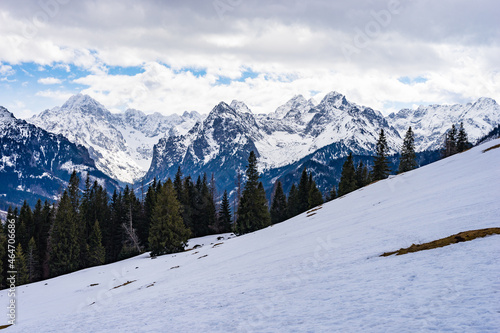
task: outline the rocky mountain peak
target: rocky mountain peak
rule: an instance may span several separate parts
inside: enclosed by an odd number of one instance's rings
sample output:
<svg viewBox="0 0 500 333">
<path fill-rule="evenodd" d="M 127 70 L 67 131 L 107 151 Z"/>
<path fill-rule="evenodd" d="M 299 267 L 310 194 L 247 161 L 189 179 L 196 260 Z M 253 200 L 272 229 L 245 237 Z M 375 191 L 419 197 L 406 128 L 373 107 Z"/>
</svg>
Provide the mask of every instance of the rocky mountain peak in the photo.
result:
<svg viewBox="0 0 500 333">
<path fill-rule="evenodd" d="M 1 123 L 5 123 L 13 121 L 16 119 L 12 113 L 10 112 L 5 108 L 1 106 L 0 107 L 0 121 Z"/>
<path fill-rule="evenodd" d="M 318 106 L 319 108 L 328 109 L 333 109 L 331 108 L 340 109 L 345 109 L 345 108 L 350 106 L 352 104 L 351 103 L 347 101 L 344 95 L 339 93 L 335 91 L 331 91 L 333 92 L 328 93 L 322 100 Z"/>
<path fill-rule="evenodd" d="M 236 100 L 233 100 L 230 105 L 231 108 L 240 113 L 250 113 L 251 115 L 252 111 L 250 109 L 244 102 Z"/>
<path fill-rule="evenodd" d="M 90 114 L 98 116 L 108 117 L 112 115 L 103 105 L 88 95 L 78 94 L 71 97 L 64 103 L 60 109 L 62 111 L 75 111 L 77 110 L 85 114 Z"/>
</svg>

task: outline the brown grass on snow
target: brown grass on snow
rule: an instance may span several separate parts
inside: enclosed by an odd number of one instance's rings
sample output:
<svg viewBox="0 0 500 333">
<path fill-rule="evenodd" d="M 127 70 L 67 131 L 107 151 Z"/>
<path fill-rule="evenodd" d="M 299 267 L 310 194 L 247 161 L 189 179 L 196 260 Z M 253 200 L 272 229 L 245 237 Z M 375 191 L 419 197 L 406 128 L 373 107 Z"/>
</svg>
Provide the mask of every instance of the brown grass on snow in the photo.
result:
<svg viewBox="0 0 500 333">
<path fill-rule="evenodd" d="M 381 257 L 389 256 L 394 254 L 399 255 L 410 253 L 442 247 L 453 244 L 461 242 L 468 241 L 478 238 L 487 237 L 485 236 L 496 234 L 500 234 L 500 228 L 488 228 L 486 229 L 472 230 L 463 232 L 444 238 L 440 239 L 430 242 L 422 244 L 413 244 L 407 248 L 402 248 L 397 251 L 382 253 Z"/>
</svg>

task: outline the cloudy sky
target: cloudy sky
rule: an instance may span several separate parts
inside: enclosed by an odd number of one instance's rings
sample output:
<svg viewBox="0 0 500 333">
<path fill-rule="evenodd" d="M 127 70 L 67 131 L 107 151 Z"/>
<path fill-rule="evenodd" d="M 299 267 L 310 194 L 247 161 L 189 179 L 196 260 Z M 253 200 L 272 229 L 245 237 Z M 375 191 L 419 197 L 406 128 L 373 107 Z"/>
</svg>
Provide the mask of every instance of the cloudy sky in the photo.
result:
<svg viewBox="0 0 500 333">
<path fill-rule="evenodd" d="M 422 104 L 470 102 L 484 95 L 500 101 L 500 3 L 496 0 L 354 0 L 348 1 L 326 0 L 172 0 L 166 1 L 112 0 L 108 1 L 64 0 L 1 0 L 0 8 L 0 103 L 19 117 L 26 117 L 61 104 L 71 95 L 81 92 L 91 95 L 115 113 L 129 107 L 151 113 L 156 111 L 166 114 L 195 110 L 205 114 L 220 101 L 243 100 L 256 113 L 270 112 L 298 93 L 319 100 L 328 92 L 335 90 L 346 95 L 349 100 L 373 107 L 385 113 Z"/>
</svg>

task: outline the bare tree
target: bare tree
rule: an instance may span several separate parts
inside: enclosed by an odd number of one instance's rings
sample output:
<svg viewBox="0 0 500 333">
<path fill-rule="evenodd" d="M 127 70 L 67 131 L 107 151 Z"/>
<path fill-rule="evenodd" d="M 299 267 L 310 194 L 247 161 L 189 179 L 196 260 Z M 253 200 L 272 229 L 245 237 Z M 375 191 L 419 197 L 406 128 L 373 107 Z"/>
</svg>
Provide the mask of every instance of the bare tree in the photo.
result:
<svg viewBox="0 0 500 333">
<path fill-rule="evenodd" d="M 142 252 L 142 248 L 140 245 L 139 237 L 138 236 L 135 228 L 133 228 L 132 210 L 131 203 L 129 206 L 129 213 L 128 211 L 129 218 L 129 222 L 128 224 L 124 222 L 122 225 L 124 229 L 127 236 L 126 244 L 127 243 L 138 252 Z"/>
</svg>

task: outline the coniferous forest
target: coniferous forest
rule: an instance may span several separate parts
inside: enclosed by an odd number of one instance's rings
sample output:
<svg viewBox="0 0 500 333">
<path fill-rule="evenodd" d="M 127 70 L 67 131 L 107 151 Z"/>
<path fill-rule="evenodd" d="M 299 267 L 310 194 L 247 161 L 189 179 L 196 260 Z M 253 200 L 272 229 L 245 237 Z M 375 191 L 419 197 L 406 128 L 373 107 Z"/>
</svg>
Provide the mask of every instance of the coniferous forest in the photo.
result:
<svg viewBox="0 0 500 333">
<path fill-rule="evenodd" d="M 240 235 L 258 230 L 300 214 L 325 202 L 347 194 L 371 183 L 388 177 L 390 171 L 387 144 L 383 130 L 380 130 L 373 166 L 369 166 L 360 161 L 356 166 L 350 153 L 344 163 L 339 184 L 324 194 L 319 191 L 312 173 L 303 167 L 299 182 L 292 185 L 287 196 L 280 180 L 276 180 L 268 202 L 263 182 L 259 181 L 258 161 L 254 151 L 250 153 L 244 179 L 237 181 L 238 186 L 233 192 L 216 193 L 216 180 L 213 175 L 209 179 L 207 173 L 194 178 L 190 175 L 184 175 L 179 167 L 174 180 L 168 179 L 164 182 L 155 180 L 139 194 L 127 186 L 120 192 L 109 193 L 96 181 L 92 183 L 88 177 L 82 181 L 74 170 L 58 202 L 39 201 L 32 208 L 25 201 L 21 208 L 8 208 L 7 221 L 0 230 L 0 279 L 2 287 L 6 286 L 6 274 L 9 263 L 9 252 L 15 252 L 6 246 L 10 221 L 16 221 L 15 253 L 18 281 L 23 284 L 53 277 L 89 267 L 117 261 L 148 251 L 154 256 L 183 251 L 189 238 L 231 232 Z M 467 135 L 461 126 L 458 132 L 454 127 L 447 133 L 443 149 L 443 157 L 468 149 Z M 417 168 L 413 134 L 410 126 L 405 136 L 398 171 L 405 172 Z"/>
</svg>

